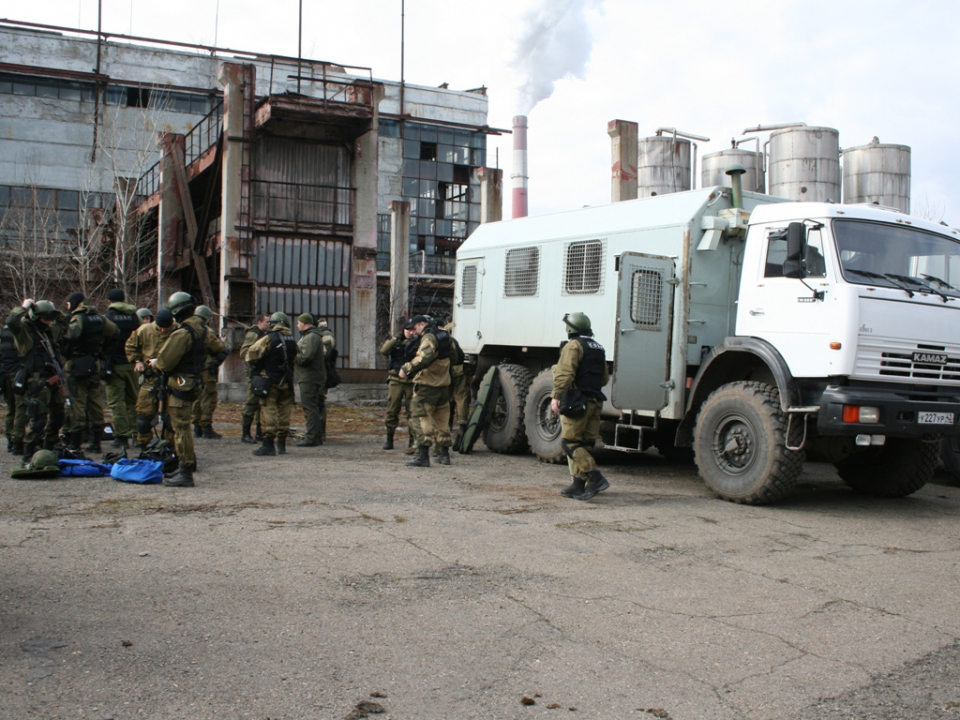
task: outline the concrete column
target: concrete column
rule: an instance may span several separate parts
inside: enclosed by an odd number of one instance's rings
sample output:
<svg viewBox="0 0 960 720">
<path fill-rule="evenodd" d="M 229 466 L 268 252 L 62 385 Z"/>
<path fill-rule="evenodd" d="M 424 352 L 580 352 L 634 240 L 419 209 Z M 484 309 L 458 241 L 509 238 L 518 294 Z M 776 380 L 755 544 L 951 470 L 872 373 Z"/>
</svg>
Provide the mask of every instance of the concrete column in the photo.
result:
<svg viewBox="0 0 960 720">
<path fill-rule="evenodd" d="M 172 133 L 163 133 L 159 141 L 161 155 L 160 198 L 158 217 L 157 293 L 159 306 L 163 306 L 168 296 L 180 288 L 169 280 L 166 274 L 175 270 L 178 256 L 182 250 L 184 221 L 184 214 L 176 178 L 174 163 L 184 156 L 185 136 Z"/>
<path fill-rule="evenodd" d="M 501 221 L 502 217 L 502 188 L 503 170 L 494 168 L 482 167 L 477 169 L 477 175 L 480 181 L 480 201 L 481 223 Z"/>
<path fill-rule="evenodd" d="M 638 155 L 638 123 L 621 120 L 613 120 L 608 123 L 608 134 L 611 138 L 612 162 L 612 202 L 636 199 L 638 195 L 638 175 L 637 171 Z"/>
<path fill-rule="evenodd" d="M 409 300 L 409 255 L 410 203 L 405 201 L 390 201 L 388 205 L 391 217 L 390 316 L 390 330 L 396 329 L 399 318 L 407 315 Z"/>
<path fill-rule="evenodd" d="M 376 297 L 377 293 L 376 272 L 378 197 L 379 141 L 377 110 L 382 90 L 378 85 L 372 89 L 372 105 L 374 113 L 369 130 L 354 141 L 353 174 L 353 183 L 356 190 L 354 212 L 350 315 L 350 368 L 375 369 L 378 344 L 376 334 Z"/>
<path fill-rule="evenodd" d="M 245 144 L 241 141 L 244 137 L 244 92 L 254 92 L 254 87 L 245 87 L 243 65 L 225 62 L 218 68 L 218 80 L 224 89 L 224 106 L 223 123 L 224 142 L 222 159 L 221 190 L 222 203 L 220 233 L 220 269 L 219 286 L 221 318 L 228 318 L 232 313 L 229 280 L 230 269 L 240 265 L 240 242 L 237 231 L 237 221 L 240 214 Z"/>
</svg>

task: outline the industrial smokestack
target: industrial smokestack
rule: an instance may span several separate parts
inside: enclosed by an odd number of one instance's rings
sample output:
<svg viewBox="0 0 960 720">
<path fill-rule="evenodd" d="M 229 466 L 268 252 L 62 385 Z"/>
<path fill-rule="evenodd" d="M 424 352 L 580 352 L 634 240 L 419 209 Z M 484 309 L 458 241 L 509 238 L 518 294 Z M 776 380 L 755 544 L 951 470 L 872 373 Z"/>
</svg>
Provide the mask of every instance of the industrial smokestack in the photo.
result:
<svg viewBox="0 0 960 720">
<path fill-rule="evenodd" d="M 527 116 L 519 115 L 513 118 L 513 146 L 514 150 L 512 178 L 513 182 L 512 199 L 512 218 L 526 217 L 528 213 L 528 189 L 527 138 Z"/>
</svg>

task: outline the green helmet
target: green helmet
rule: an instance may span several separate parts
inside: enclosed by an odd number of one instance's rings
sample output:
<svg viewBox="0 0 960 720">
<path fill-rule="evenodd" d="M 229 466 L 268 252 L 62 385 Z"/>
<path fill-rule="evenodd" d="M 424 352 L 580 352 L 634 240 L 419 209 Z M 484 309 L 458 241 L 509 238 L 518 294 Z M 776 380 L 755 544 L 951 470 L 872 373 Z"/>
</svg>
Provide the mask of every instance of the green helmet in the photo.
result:
<svg viewBox="0 0 960 720">
<path fill-rule="evenodd" d="M 35 452 L 31 459 L 30 464 L 31 468 L 35 470 L 50 469 L 58 468 L 58 457 L 52 450 L 40 449 Z"/>
<path fill-rule="evenodd" d="M 49 320 L 54 320 L 61 314 L 52 301 L 41 300 L 34 303 L 30 311 L 31 318 L 41 318 Z"/>
<path fill-rule="evenodd" d="M 289 328 L 290 326 L 290 319 L 285 313 L 281 312 L 276 312 L 271 315 L 269 319 L 269 323 L 271 326 L 276 325 L 283 325 Z"/>
<path fill-rule="evenodd" d="M 193 297 L 188 293 L 181 291 L 171 294 L 167 302 L 167 306 L 176 319 L 188 317 L 194 312 L 196 305 Z"/>
<path fill-rule="evenodd" d="M 209 320 L 212 316 L 213 312 L 211 308 L 205 305 L 200 305 L 195 309 L 194 314 L 198 316 L 204 320 L 204 321 Z"/>
<path fill-rule="evenodd" d="M 591 326 L 591 322 L 588 316 L 579 312 L 567 313 L 563 318 L 563 322 L 567 325 L 568 334 L 583 334 L 587 335 L 592 334 Z"/>
<path fill-rule="evenodd" d="M 143 321 L 147 318 L 153 318 L 153 313 L 150 309 L 146 308 L 141 308 L 136 311 L 136 315 Z"/>
</svg>

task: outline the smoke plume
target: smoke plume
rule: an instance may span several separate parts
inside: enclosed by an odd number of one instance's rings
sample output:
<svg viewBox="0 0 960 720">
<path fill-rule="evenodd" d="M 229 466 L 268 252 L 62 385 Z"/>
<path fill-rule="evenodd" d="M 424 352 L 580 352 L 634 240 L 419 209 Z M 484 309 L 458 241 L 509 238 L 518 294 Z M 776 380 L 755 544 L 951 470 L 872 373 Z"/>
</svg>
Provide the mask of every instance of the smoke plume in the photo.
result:
<svg viewBox="0 0 960 720">
<path fill-rule="evenodd" d="M 602 6 L 603 0 L 542 0 L 540 6 L 527 13 L 524 18 L 524 29 L 519 39 L 514 61 L 521 76 L 525 78 L 518 90 L 518 114 L 528 115 L 538 102 L 551 96 L 558 80 L 568 77 L 583 79 L 592 49 L 592 37 L 587 23 L 586 12 L 590 8 Z"/>
</svg>

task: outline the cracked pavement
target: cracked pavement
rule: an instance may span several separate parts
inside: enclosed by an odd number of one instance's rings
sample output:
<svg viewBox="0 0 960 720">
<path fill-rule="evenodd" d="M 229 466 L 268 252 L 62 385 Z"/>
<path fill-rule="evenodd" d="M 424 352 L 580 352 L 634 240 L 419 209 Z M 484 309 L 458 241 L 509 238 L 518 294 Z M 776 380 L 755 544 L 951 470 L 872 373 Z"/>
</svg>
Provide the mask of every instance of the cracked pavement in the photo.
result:
<svg viewBox="0 0 960 720">
<path fill-rule="evenodd" d="M 236 436 L 197 442 L 200 467 L 193 489 L 129 485 L 108 478 L 10 481 L 11 455 L 0 457 L 0 717 L 22 718 L 239 718 L 283 720 L 372 716 L 401 719 L 576 717 L 594 719 L 665 717 L 675 720 L 778 720 L 782 718 L 959 718 L 960 488 L 932 483 L 910 498 L 880 501 L 851 493 L 827 465 L 810 465 L 791 499 L 774 507 L 743 507 L 713 499 L 689 465 L 667 463 L 654 453 L 631 457 L 604 452 L 599 457 L 612 488 L 586 504 L 558 496 L 568 479 L 565 467 L 540 464 L 531 456 L 453 453 L 450 467 L 406 468 L 402 451 L 382 452 L 380 436 L 331 433 L 334 441 L 320 448 L 291 448 L 286 457 L 254 458 Z"/>
</svg>

